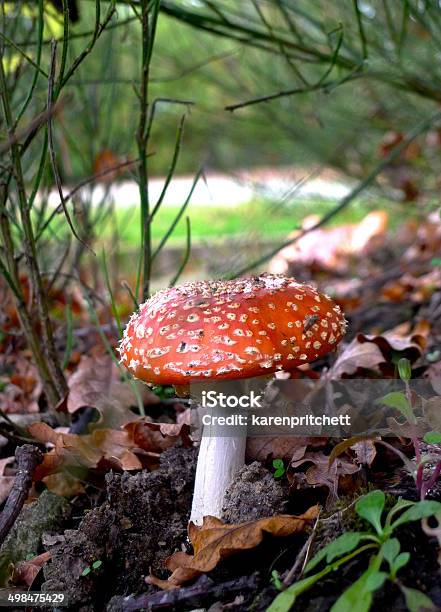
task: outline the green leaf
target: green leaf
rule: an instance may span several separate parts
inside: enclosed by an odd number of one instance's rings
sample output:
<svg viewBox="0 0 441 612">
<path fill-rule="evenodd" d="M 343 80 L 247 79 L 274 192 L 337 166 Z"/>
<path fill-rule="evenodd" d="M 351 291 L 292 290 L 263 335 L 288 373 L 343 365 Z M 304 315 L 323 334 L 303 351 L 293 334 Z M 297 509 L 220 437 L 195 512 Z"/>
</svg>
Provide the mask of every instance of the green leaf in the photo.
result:
<svg viewBox="0 0 441 612">
<path fill-rule="evenodd" d="M 441 433 L 436 431 L 432 431 L 427 433 L 426 433 L 423 439 L 426 443 L 431 444 L 440 444 L 441 442 Z"/>
<path fill-rule="evenodd" d="M 392 520 L 393 516 L 405 508 L 408 508 L 409 506 L 413 506 L 415 502 L 408 500 L 407 500 L 400 498 L 390 511 L 388 512 L 385 523 L 387 527 L 388 526 L 390 525 Z"/>
<path fill-rule="evenodd" d="M 382 548 L 384 557 L 389 564 L 392 569 L 394 562 L 400 551 L 400 541 L 396 538 L 391 538 L 384 543 Z"/>
<path fill-rule="evenodd" d="M 339 598 L 331 608 L 331 612 L 347 612 L 351 610 L 358 612 L 369 612 L 373 598 L 373 594 L 377 589 L 381 587 L 387 577 L 387 574 L 368 568 Z"/>
<path fill-rule="evenodd" d="M 266 612 L 289 612 L 294 604 L 299 595 L 300 595 L 312 586 L 324 575 L 329 572 L 325 569 L 323 571 L 297 582 L 281 593 L 277 596 L 268 608 Z"/>
<path fill-rule="evenodd" d="M 275 469 L 274 478 L 278 478 L 284 475 L 285 471 L 285 468 L 284 463 L 282 459 L 274 459 L 273 462 L 273 466 Z"/>
<path fill-rule="evenodd" d="M 318 552 L 309 562 L 306 566 L 305 573 L 309 573 L 313 569 L 323 560 L 326 558 L 327 563 L 331 563 L 333 560 L 342 555 L 353 551 L 358 545 L 363 534 L 358 532 L 347 532 L 337 538 L 320 550 Z"/>
<path fill-rule="evenodd" d="M 410 361 L 406 358 L 401 358 L 398 362 L 398 370 L 401 380 L 405 381 L 409 381 L 411 379 L 412 373 L 411 365 Z"/>
<path fill-rule="evenodd" d="M 401 392 L 392 392 L 388 394 L 377 400 L 377 402 L 396 409 L 402 414 L 404 415 L 409 422 L 414 422 L 414 417 L 411 405 L 410 404 L 405 395 Z"/>
<path fill-rule="evenodd" d="M 410 612 L 423 612 L 435 610 L 436 608 L 430 598 L 420 591 L 416 589 L 410 588 L 400 585 L 400 587 L 404 595 L 407 607 Z"/>
<path fill-rule="evenodd" d="M 372 572 L 368 577 L 365 584 L 366 588 L 369 592 L 374 592 L 380 588 L 384 583 L 388 577 L 388 574 L 385 572 Z"/>
<path fill-rule="evenodd" d="M 394 561 L 393 568 L 392 567 L 394 577 L 395 577 L 399 570 L 403 567 L 409 562 L 410 558 L 410 553 L 408 552 L 403 552 L 397 556 Z"/>
<path fill-rule="evenodd" d="M 97 569 L 102 566 L 102 561 L 100 560 L 95 561 L 92 565 L 92 568 L 95 569 Z"/>
<path fill-rule="evenodd" d="M 283 584 L 281 580 L 280 579 L 280 575 L 278 571 L 277 570 L 273 570 L 271 574 L 271 579 L 274 585 L 278 590 L 282 590 L 283 588 Z"/>
<path fill-rule="evenodd" d="M 425 518 L 441 513 L 441 502 L 425 500 L 416 503 L 411 507 L 405 511 L 392 523 L 391 528 L 393 530 L 399 526 L 408 522 L 416 521 Z"/>
<path fill-rule="evenodd" d="M 374 527 L 378 534 L 382 534 L 381 518 L 385 503 L 385 495 L 383 491 L 379 490 L 374 490 L 358 500 L 355 506 L 355 510 L 359 516 L 367 521 Z"/>
<path fill-rule="evenodd" d="M 87 567 L 82 571 L 81 576 L 86 576 L 91 573 L 91 568 L 89 567 Z"/>
</svg>

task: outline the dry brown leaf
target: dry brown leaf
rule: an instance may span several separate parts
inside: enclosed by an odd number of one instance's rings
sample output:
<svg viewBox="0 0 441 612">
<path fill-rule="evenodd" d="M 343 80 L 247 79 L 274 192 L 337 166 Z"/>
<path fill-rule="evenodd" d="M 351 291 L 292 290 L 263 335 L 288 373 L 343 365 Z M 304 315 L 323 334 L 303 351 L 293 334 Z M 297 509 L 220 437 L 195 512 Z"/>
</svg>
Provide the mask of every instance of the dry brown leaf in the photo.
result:
<svg viewBox="0 0 441 612">
<path fill-rule="evenodd" d="M 37 575 L 45 563 L 49 560 L 51 556 L 49 552 L 45 552 L 29 560 L 20 562 L 12 568 L 11 583 L 16 586 L 31 587 Z"/>
<path fill-rule="evenodd" d="M 86 470 L 97 467 L 104 458 L 116 464 L 121 469 L 141 469 L 142 465 L 139 459 L 133 452 L 135 447 L 127 432 L 107 429 L 97 430 L 88 435 L 81 435 L 65 433 L 58 433 L 45 423 L 35 423 L 29 426 L 29 432 L 39 442 L 51 444 L 55 447 L 44 455 L 43 463 L 38 466 L 35 473 L 35 479 L 40 480 L 69 466 Z"/>
<path fill-rule="evenodd" d="M 52 447 L 44 456 L 43 461 L 36 469 L 35 479 L 44 481 L 51 490 L 64 495 L 75 494 L 83 489 L 77 478 L 86 478 L 89 469 L 105 471 L 111 468 L 128 471 L 141 469 L 145 467 L 153 468 L 157 466 L 159 454 L 174 445 L 179 438 L 186 444 L 190 444 L 189 426 L 185 424 L 154 423 L 143 419 L 138 419 L 126 424 L 123 429 L 94 429 L 90 434 L 82 435 L 67 433 L 65 431 L 55 430 L 45 423 L 38 422 L 30 425 L 28 429 L 33 438 Z M 71 470 L 75 470 L 75 477 Z"/>
<path fill-rule="evenodd" d="M 304 457 L 298 460 L 291 461 L 291 466 L 297 468 L 306 463 L 312 464 L 306 471 L 305 475 L 307 484 L 311 486 L 323 486 L 327 488 L 329 492 L 327 502 L 327 507 L 338 499 L 338 489 L 340 477 L 351 475 L 360 470 L 360 466 L 355 464 L 344 458 L 338 457 L 330 461 L 330 457 L 321 452 L 307 452 Z"/>
<path fill-rule="evenodd" d="M 427 425 L 421 418 L 417 418 L 416 424 L 409 423 L 405 420 L 398 421 L 395 417 L 388 417 L 386 421 L 388 429 L 391 432 L 396 436 L 402 438 L 415 438 L 413 437 L 422 438 L 427 432 Z"/>
<path fill-rule="evenodd" d="M 308 444 L 309 438 L 305 438 L 289 436 L 273 437 L 257 436 L 247 438 L 246 453 L 247 457 L 250 461 L 255 460 L 265 463 L 267 460 L 272 458 L 291 459 L 294 454 L 303 456 L 306 450 Z"/>
<path fill-rule="evenodd" d="M 432 430 L 441 431 L 441 396 L 435 396 L 425 401 L 423 406 L 424 418 Z"/>
<path fill-rule="evenodd" d="M 403 357 L 407 358 L 413 363 L 420 357 L 427 343 L 427 337 L 421 333 L 414 333 L 410 331 L 409 323 L 405 323 L 380 335 L 369 335 L 359 334 L 356 339 L 362 343 L 374 343 L 380 350 L 387 361 L 391 360 L 393 351 L 403 353 Z M 421 332 L 421 327 L 416 331 Z"/>
<path fill-rule="evenodd" d="M 362 440 L 357 442 L 350 447 L 355 453 L 355 459 L 358 464 L 363 465 L 371 466 L 377 454 L 377 452 L 375 444 L 375 440 Z"/>
<path fill-rule="evenodd" d="M 12 456 L 0 460 L 0 503 L 3 503 L 8 497 L 14 482 L 14 476 L 10 475 L 5 475 L 5 470 L 8 464 L 13 463 L 16 457 Z"/>
<path fill-rule="evenodd" d="M 300 236 L 297 241 L 281 250 L 269 263 L 269 271 L 273 273 L 280 273 L 285 274 L 289 272 L 290 264 L 306 266 L 317 266 L 323 269 L 344 271 L 347 269 L 350 258 L 364 253 L 370 249 L 374 243 L 378 245 L 385 233 L 388 221 L 388 214 L 384 211 L 374 211 L 368 214 L 359 224 L 346 224 L 330 228 L 320 228 L 310 231 L 302 236 L 302 232 L 312 227 L 319 221 L 319 216 L 311 215 L 303 220 L 302 229 L 293 232 L 288 236 L 293 239 Z"/>
<path fill-rule="evenodd" d="M 441 361 L 436 362 L 430 365 L 426 372 L 426 376 L 429 380 L 434 391 L 440 395 L 441 395 Z"/>
<path fill-rule="evenodd" d="M 72 413 L 85 406 L 91 406 L 103 411 L 111 405 L 113 408 L 117 407 L 125 409 L 137 404 L 137 399 L 132 386 L 121 379 L 121 373 L 115 362 L 109 354 L 101 352 L 93 356 L 83 355 L 76 371 L 68 379 L 69 392 L 67 403 L 67 411 Z M 145 384 L 134 382 L 145 403 L 155 404 L 161 401 Z M 115 427 L 121 424 L 120 420 L 118 423 L 105 423 L 109 426 Z M 124 415 L 127 419 L 127 411 Z M 113 415 L 114 410 L 110 411 Z"/>
<path fill-rule="evenodd" d="M 174 445 L 180 437 L 183 441 L 186 446 L 191 445 L 190 432 L 190 428 L 188 424 L 184 423 L 179 424 L 167 423 L 157 423 L 153 422 L 147 417 L 143 417 L 128 423 L 122 428 L 128 433 L 134 445 L 138 448 L 151 452 L 162 452 Z"/>
<path fill-rule="evenodd" d="M 35 365 L 27 359 L 23 352 L 5 355 L 5 354 L 0 355 L 0 371 L 6 373 L 1 376 L 2 389 L 0 393 L 0 409 L 7 413 L 30 413 L 39 411 L 38 401 L 42 391 L 42 386 Z"/>
<path fill-rule="evenodd" d="M 365 369 L 380 372 L 382 364 L 391 363 L 394 352 L 399 352 L 413 363 L 420 357 L 427 342 L 425 335 L 421 333 L 409 333 L 409 324 L 405 324 L 379 335 L 370 335 L 358 334 L 339 354 L 328 374 L 329 378 L 340 378 L 356 374 L 361 369 Z M 416 331 L 420 332 L 423 328 L 419 327 Z"/>
<path fill-rule="evenodd" d="M 385 361 L 382 353 L 377 345 L 369 342 L 362 344 L 358 338 L 354 338 L 339 354 L 336 360 L 328 373 L 329 378 L 341 378 L 346 375 L 353 375 L 360 369 L 365 369 L 379 371 L 379 364 Z"/>
<path fill-rule="evenodd" d="M 147 581 L 164 589 L 175 588 L 201 574 L 212 570 L 218 564 L 221 559 L 255 547 L 262 541 L 265 532 L 277 537 L 285 537 L 304 530 L 318 515 L 318 506 L 313 506 L 300 516 L 279 515 L 241 524 L 224 524 L 220 519 L 210 516 L 204 517 L 203 526 L 197 526 L 192 523 L 189 524 L 188 532 L 194 551 L 194 556 L 181 552 L 174 553 L 166 561 L 166 567 L 173 572 L 168 580 L 160 580 L 153 576 L 148 577 Z"/>
</svg>

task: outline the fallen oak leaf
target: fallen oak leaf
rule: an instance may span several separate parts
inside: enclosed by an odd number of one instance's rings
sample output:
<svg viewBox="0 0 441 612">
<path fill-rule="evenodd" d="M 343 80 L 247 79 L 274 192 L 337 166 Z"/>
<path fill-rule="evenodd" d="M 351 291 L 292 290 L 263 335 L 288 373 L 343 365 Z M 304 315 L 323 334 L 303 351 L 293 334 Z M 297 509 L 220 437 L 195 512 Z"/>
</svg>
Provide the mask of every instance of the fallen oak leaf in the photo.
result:
<svg viewBox="0 0 441 612">
<path fill-rule="evenodd" d="M 144 384 L 134 381 L 130 384 L 121 378 L 121 372 L 110 354 L 101 352 L 94 355 L 83 355 L 77 369 L 68 379 L 69 393 L 67 400 L 67 409 L 70 414 L 86 406 L 90 406 L 102 411 L 110 404 L 113 408 L 123 410 L 124 415 L 131 405 L 137 405 L 137 399 L 132 385 L 136 386 L 144 402 L 150 404 L 159 403 L 160 399 Z M 120 422 L 111 424 L 111 426 L 120 425 Z M 107 421 L 105 425 L 110 425 Z"/>
<path fill-rule="evenodd" d="M 368 439 L 360 440 L 350 447 L 355 453 L 355 460 L 358 464 L 363 465 L 371 466 L 377 454 L 375 443 L 379 438 L 375 438 L 373 439 Z"/>
<path fill-rule="evenodd" d="M 15 586 L 22 586 L 31 587 L 37 575 L 45 563 L 49 560 L 51 556 L 50 552 L 45 552 L 28 560 L 20 562 L 11 568 L 12 572 L 10 582 Z"/>
<path fill-rule="evenodd" d="M 379 335 L 370 335 L 358 334 L 357 339 L 360 343 L 373 343 L 378 347 L 385 358 L 385 361 L 391 361 L 393 356 L 393 352 L 401 352 L 402 356 L 408 358 L 413 363 L 420 357 L 427 343 L 427 338 L 420 333 L 414 333 L 409 331 L 409 325 L 406 323 Z"/>
<path fill-rule="evenodd" d="M 57 432 L 45 423 L 33 423 L 28 429 L 33 438 L 45 444 L 50 443 L 55 447 L 45 454 L 42 463 L 38 466 L 34 476 L 36 480 L 41 480 L 47 476 L 58 472 L 67 466 L 89 469 L 97 468 L 100 462 L 104 459 L 112 460 L 121 469 L 133 470 L 142 468 L 142 464 L 139 459 L 134 453 L 135 447 L 127 432 L 107 429 L 95 430 L 92 434 L 84 435 Z"/>
<path fill-rule="evenodd" d="M 335 445 L 330 454 L 328 464 L 330 468 L 331 466 L 338 457 L 348 450 L 353 448 L 361 442 L 367 441 L 370 438 L 366 438 L 366 436 L 353 436 L 342 441 Z"/>
<path fill-rule="evenodd" d="M 409 333 L 408 323 L 399 326 L 380 335 L 366 335 L 361 333 L 340 351 L 335 362 L 326 375 L 329 379 L 342 378 L 346 376 L 351 376 L 364 369 L 381 372 L 383 366 L 392 362 L 394 353 L 398 352 L 402 356 L 408 358 L 412 364 L 420 357 L 427 342 L 426 337 L 421 333 Z M 416 329 L 421 332 L 421 327 Z"/>
<path fill-rule="evenodd" d="M 308 467 L 305 474 L 307 484 L 311 486 L 325 486 L 328 490 L 327 506 L 329 506 L 338 499 L 338 491 L 339 481 L 341 477 L 352 475 L 360 470 L 360 466 L 353 463 L 343 458 L 337 457 L 330 463 L 330 457 L 321 452 L 307 452 L 302 459 L 291 461 L 290 465 L 296 469 L 306 463 L 311 463 L 312 465 Z"/>
<path fill-rule="evenodd" d="M 358 370 L 363 369 L 379 371 L 379 364 L 386 361 L 379 347 L 374 343 L 362 343 L 357 336 L 346 346 L 339 353 L 336 360 L 326 375 L 331 379 L 338 379 L 355 374 Z"/>
<path fill-rule="evenodd" d="M 149 452 L 162 452 L 173 446 L 178 439 L 182 439 L 184 445 L 188 446 L 192 445 L 190 434 L 190 428 L 189 424 L 183 422 L 178 424 L 170 423 L 160 423 L 154 422 L 148 417 L 142 417 L 124 425 L 123 430 L 127 432 L 134 445 L 139 448 Z"/>
<path fill-rule="evenodd" d="M 303 456 L 306 451 L 309 442 L 309 438 L 298 438 L 291 436 L 269 437 L 257 436 L 247 438 L 246 451 L 247 460 L 259 461 L 263 463 L 273 458 L 285 459 L 289 460 L 294 456 Z"/>
<path fill-rule="evenodd" d="M 132 422 L 127 423 L 123 429 L 95 429 L 89 434 L 80 435 L 54 429 L 45 423 L 40 422 L 31 424 L 28 429 L 33 438 L 40 442 L 53 446 L 44 456 L 34 475 L 36 480 L 43 480 L 52 491 L 59 491 L 63 488 L 62 477 L 69 473 L 69 485 L 66 489 L 76 492 L 82 488 L 75 484 L 74 471 L 83 479 L 87 477 L 87 471 L 93 469 L 104 472 L 112 469 L 129 471 L 138 470 L 144 467 L 157 468 L 159 454 L 174 445 L 178 439 L 182 439 L 183 443 L 188 445 L 192 442 L 189 435 L 190 429 L 187 424 L 156 423 L 143 419 L 136 419 Z"/>
<path fill-rule="evenodd" d="M 210 516 L 204 517 L 202 526 L 197 526 L 191 521 L 188 528 L 188 534 L 194 550 L 193 556 L 180 551 L 167 558 L 165 565 L 172 573 L 168 580 L 161 580 L 151 575 L 145 580 L 150 584 L 154 584 L 164 589 L 177 588 L 182 584 L 203 573 L 208 572 L 215 568 L 222 559 L 246 550 L 254 548 L 262 542 L 265 533 L 278 537 L 286 537 L 304 530 L 318 516 L 319 506 L 313 506 L 300 516 L 284 515 L 278 515 L 240 524 L 226 524 L 216 517 Z"/>
</svg>

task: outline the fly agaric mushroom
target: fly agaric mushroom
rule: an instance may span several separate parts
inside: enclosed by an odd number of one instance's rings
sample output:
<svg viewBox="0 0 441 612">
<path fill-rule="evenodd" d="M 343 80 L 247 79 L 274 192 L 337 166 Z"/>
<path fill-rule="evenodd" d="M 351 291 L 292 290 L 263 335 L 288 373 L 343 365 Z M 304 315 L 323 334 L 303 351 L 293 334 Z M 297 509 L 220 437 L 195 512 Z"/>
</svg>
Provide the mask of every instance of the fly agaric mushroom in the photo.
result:
<svg viewBox="0 0 441 612">
<path fill-rule="evenodd" d="M 340 307 L 329 298 L 312 287 L 280 275 L 264 274 L 256 277 L 227 281 L 192 282 L 160 291 L 140 306 L 127 325 L 120 347 L 121 361 L 136 377 L 146 382 L 158 384 L 187 385 L 191 382 L 249 378 L 282 370 L 289 371 L 300 365 L 311 362 L 334 349 L 345 333 L 346 322 Z M 220 517 L 225 493 L 236 471 L 244 465 L 246 437 L 239 431 L 237 436 L 202 436 L 198 459 L 191 520 L 199 525 L 207 514 Z"/>
</svg>

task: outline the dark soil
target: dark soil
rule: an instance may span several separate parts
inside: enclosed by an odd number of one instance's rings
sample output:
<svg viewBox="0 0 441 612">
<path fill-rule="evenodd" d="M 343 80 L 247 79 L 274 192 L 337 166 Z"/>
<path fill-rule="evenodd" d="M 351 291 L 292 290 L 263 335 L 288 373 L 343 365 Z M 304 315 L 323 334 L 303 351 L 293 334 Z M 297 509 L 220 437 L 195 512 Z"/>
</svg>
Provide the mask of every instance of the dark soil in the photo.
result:
<svg viewBox="0 0 441 612">
<path fill-rule="evenodd" d="M 113 594 L 122 595 L 144 591 L 148 588 L 144 580 L 150 570 L 159 576 L 164 573 L 163 563 L 166 557 L 178 549 L 185 540 L 193 488 L 196 453 L 193 449 L 175 447 L 163 453 L 160 468 L 152 472 L 143 471 L 135 475 L 109 473 L 106 478 L 107 498 L 103 505 L 88 511 L 77 530 L 64 531 L 64 541 L 49 548 L 53 559 L 44 568 L 45 581 L 42 586 L 42 590 L 67 592 L 71 610 L 100 610 Z M 96 561 L 102 561 L 101 566 L 84 577 L 83 572 Z"/>
<path fill-rule="evenodd" d="M 278 514 L 284 514 L 287 510 L 287 503 L 288 491 L 279 481 L 275 480 L 274 476 L 256 460 L 238 472 L 233 483 L 226 494 L 222 519 L 228 523 L 240 523 Z"/>
</svg>

